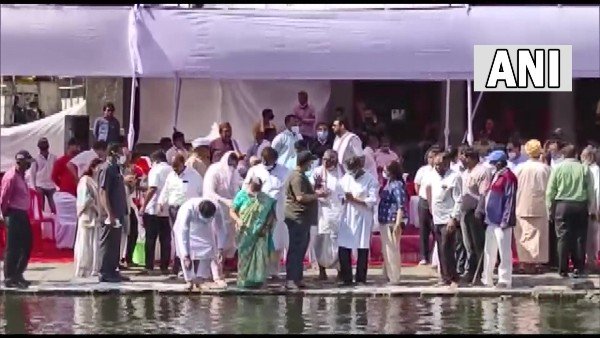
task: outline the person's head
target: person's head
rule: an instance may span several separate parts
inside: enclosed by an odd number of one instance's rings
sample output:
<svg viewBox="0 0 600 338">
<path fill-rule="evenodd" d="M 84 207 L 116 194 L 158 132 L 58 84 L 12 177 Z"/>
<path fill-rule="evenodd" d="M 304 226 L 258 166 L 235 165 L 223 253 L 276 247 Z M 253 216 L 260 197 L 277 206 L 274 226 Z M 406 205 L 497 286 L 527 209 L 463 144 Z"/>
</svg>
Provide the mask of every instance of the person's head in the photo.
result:
<svg viewBox="0 0 600 338">
<path fill-rule="evenodd" d="M 485 125 L 485 131 L 487 132 L 491 132 L 494 128 L 494 123 L 493 119 L 490 118 L 486 120 Z"/>
<path fill-rule="evenodd" d="M 367 145 L 372 148 L 371 149 L 375 150 L 379 148 L 380 144 L 379 139 L 377 136 L 373 135 L 369 135 Z"/>
<path fill-rule="evenodd" d="M 454 162 L 458 160 L 459 155 L 459 151 L 458 147 L 451 146 L 448 150 L 449 154 L 450 157 L 452 162 Z"/>
<path fill-rule="evenodd" d="M 299 92 L 298 93 L 298 100 L 299 104 L 303 106 L 307 104 L 308 102 L 308 95 L 306 91 L 301 91 Z"/>
<path fill-rule="evenodd" d="M 364 122 L 368 124 L 373 124 L 375 120 L 376 117 L 372 109 L 371 108 L 367 108 L 364 112 Z"/>
<path fill-rule="evenodd" d="M 581 153 L 580 158 L 582 163 L 587 165 L 591 165 L 596 163 L 596 157 L 597 149 L 594 147 L 590 145 L 586 146 Z"/>
<path fill-rule="evenodd" d="M 568 144 L 562 148 L 561 151 L 562 155 L 567 159 L 575 159 L 577 156 L 577 151 L 576 147 L 572 144 Z"/>
<path fill-rule="evenodd" d="M 449 170 L 451 161 L 451 157 L 449 152 L 443 151 L 444 152 L 439 152 L 434 156 L 433 161 L 433 165 L 435 170 L 441 175 L 443 175 Z"/>
<path fill-rule="evenodd" d="M 274 148 L 270 147 L 266 147 L 262 150 L 261 154 L 262 162 L 268 169 L 271 169 L 275 164 L 278 158 L 278 154 L 276 150 Z"/>
<path fill-rule="evenodd" d="M 19 172 L 24 173 L 29 169 L 34 161 L 35 161 L 28 151 L 24 150 L 20 150 L 15 156 L 16 166 Z"/>
<path fill-rule="evenodd" d="M 227 163 L 228 167 L 236 169 L 239 161 L 239 159 L 235 152 L 230 152 L 228 157 L 227 158 Z"/>
<path fill-rule="evenodd" d="M 316 127 L 318 141 L 324 142 L 328 139 L 329 133 L 329 126 L 327 123 L 323 122 L 319 122 Z"/>
<path fill-rule="evenodd" d="M 381 139 L 379 146 L 380 149 L 384 152 L 389 152 L 390 150 L 391 143 L 389 138 L 387 136 L 383 136 Z"/>
<path fill-rule="evenodd" d="M 348 158 L 345 162 L 346 167 L 349 174 L 353 176 L 356 176 L 360 171 L 363 167 L 364 163 L 361 157 L 357 156 L 353 156 L 353 157 Z"/>
<path fill-rule="evenodd" d="M 542 146 L 539 140 L 535 139 L 532 139 L 525 143 L 523 147 L 525 152 L 530 159 L 539 160 L 540 160 L 541 156 L 543 152 Z"/>
<path fill-rule="evenodd" d="M 488 162 L 496 168 L 496 170 L 500 170 L 507 166 L 507 162 L 508 158 L 506 153 L 502 150 L 493 150 L 487 157 Z"/>
<path fill-rule="evenodd" d="M 172 163 L 171 165 L 174 171 L 179 175 L 185 170 L 185 163 L 186 159 L 184 155 L 179 153 L 177 153 L 173 158 Z"/>
<path fill-rule="evenodd" d="M 95 177 L 95 175 L 101 163 L 102 164 L 103 162 L 104 161 L 98 158 L 95 158 L 90 164 L 89 166 L 83 173 L 84 176 Z"/>
<path fill-rule="evenodd" d="M 108 117 L 112 117 L 114 116 L 115 108 L 114 104 L 112 102 L 108 102 L 103 106 L 103 110 L 104 116 Z"/>
<path fill-rule="evenodd" d="M 284 123 L 287 129 L 297 134 L 299 133 L 299 126 L 300 122 L 297 116 L 292 114 L 285 116 Z"/>
<path fill-rule="evenodd" d="M 262 180 L 258 177 L 253 175 L 253 176 L 249 178 L 249 182 L 248 187 L 250 192 L 255 194 L 261 191 L 263 184 Z"/>
<path fill-rule="evenodd" d="M 101 140 L 100 141 L 96 141 L 92 146 L 92 150 L 97 154 L 99 158 L 105 159 L 107 154 L 107 149 L 109 148 L 106 142 Z M 120 149 L 119 155 L 120 154 L 122 153 L 122 147 L 119 143 L 115 143 L 111 145 L 114 146 L 118 146 Z"/>
<path fill-rule="evenodd" d="M 210 142 L 206 139 L 197 139 L 193 141 L 192 142 L 193 152 L 199 157 L 205 159 L 210 157 L 210 150 L 209 146 Z"/>
<path fill-rule="evenodd" d="M 506 148 L 508 156 L 509 159 L 513 160 L 519 157 L 521 153 L 521 145 L 520 140 L 516 138 L 513 138 L 507 143 Z"/>
<path fill-rule="evenodd" d="M 480 161 L 480 152 L 475 149 L 471 147 L 468 147 L 461 151 L 459 156 L 461 161 L 465 168 L 471 169 L 475 167 Z"/>
<path fill-rule="evenodd" d="M 199 203 L 198 208 L 200 216 L 205 221 L 207 221 L 211 219 L 215 216 L 216 212 L 216 205 L 212 202 L 208 200 L 204 200 Z"/>
<path fill-rule="evenodd" d="M 169 150 L 173 145 L 171 138 L 167 137 L 164 137 L 160 139 L 159 144 L 160 148 L 165 152 Z"/>
<path fill-rule="evenodd" d="M 268 108 L 267 108 L 263 110 L 262 113 L 263 122 L 269 122 L 273 120 L 274 118 L 274 114 L 272 109 Z"/>
<path fill-rule="evenodd" d="M 49 142 L 47 138 L 43 137 L 39 139 L 37 145 L 40 151 L 41 152 L 43 153 L 48 152 L 49 148 Z"/>
<path fill-rule="evenodd" d="M 123 153 L 123 149 L 121 145 L 117 143 L 111 143 L 106 149 L 108 150 L 106 151 L 107 159 L 112 163 L 116 163 L 122 165 L 124 165 L 126 161 L 126 157 Z"/>
<path fill-rule="evenodd" d="M 431 166 L 434 166 L 434 160 L 435 156 L 441 152 L 440 148 L 436 146 L 433 146 L 428 149 L 428 150 L 425 157 L 427 164 Z"/>
<path fill-rule="evenodd" d="M 167 161 L 166 153 L 165 152 L 161 150 L 156 150 L 158 151 L 153 152 L 150 157 L 152 163 L 155 164 L 162 163 L 166 163 Z"/>
<path fill-rule="evenodd" d="M 547 149 L 550 154 L 553 158 L 556 158 L 560 156 L 561 145 L 559 140 L 555 139 L 551 139 L 553 140 L 549 140 L 547 144 Z"/>
<path fill-rule="evenodd" d="M 341 116 L 337 116 L 333 122 L 332 129 L 335 135 L 338 136 L 342 136 L 348 129 L 348 123 L 345 117 Z"/>
<path fill-rule="evenodd" d="M 67 143 L 66 154 L 70 156 L 75 156 L 80 151 L 80 147 L 79 143 L 76 138 L 70 138 Z"/>
<path fill-rule="evenodd" d="M 185 147 L 185 136 L 182 132 L 175 130 L 173 134 L 172 135 L 173 144 L 178 148 L 181 149 Z"/>
<path fill-rule="evenodd" d="M 337 168 L 338 164 L 338 153 L 331 149 L 329 149 L 324 152 L 322 160 L 323 164 L 324 167 L 329 170 Z"/>
<path fill-rule="evenodd" d="M 307 172 L 310 168 L 312 164 L 312 163 L 315 159 L 314 154 L 313 156 L 311 152 L 305 150 L 298 153 L 297 158 L 297 168 L 302 172 Z"/>
<path fill-rule="evenodd" d="M 384 178 L 385 178 L 390 181 L 395 181 L 402 180 L 402 167 L 400 162 L 398 161 L 392 161 L 389 165 L 384 168 L 383 174 Z"/>
</svg>

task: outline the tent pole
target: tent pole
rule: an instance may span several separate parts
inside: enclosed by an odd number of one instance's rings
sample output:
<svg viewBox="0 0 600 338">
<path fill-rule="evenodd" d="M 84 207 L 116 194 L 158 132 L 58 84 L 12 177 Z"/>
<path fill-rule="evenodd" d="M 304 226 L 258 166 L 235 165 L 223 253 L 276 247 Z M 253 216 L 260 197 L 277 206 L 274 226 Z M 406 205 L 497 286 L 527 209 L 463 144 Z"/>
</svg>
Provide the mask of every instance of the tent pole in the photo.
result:
<svg viewBox="0 0 600 338">
<path fill-rule="evenodd" d="M 478 96 L 477 100 L 473 109 L 472 115 L 471 117 L 471 121 L 473 121 L 477 114 L 479 105 L 481 101 L 483 94 L 483 92 L 480 92 Z M 467 132 L 465 132 L 463 138 L 462 142 L 464 143 L 466 140 L 467 136 Z"/>
<path fill-rule="evenodd" d="M 136 97 L 135 92 L 136 94 L 137 78 L 135 72 L 132 77 L 131 88 L 130 104 L 129 119 L 128 142 L 128 147 L 130 151 L 133 151 L 135 136 L 134 120 L 135 116 L 135 109 Z"/>
<path fill-rule="evenodd" d="M 176 130 L 178 124 L 179 110 L 180 101 L 181 87 L 181 80 L 178 74 L 176 72 L 174 91 L 174 117 L 173 126 Z"/>
<path fill-rule="evenodd" d="M 467 120 L 468 118 L 467 125 L 468 129 L 467 130 L 467 141 L 470 146 L 472 146 L 474 141 L 473 134 L 472 123 L 473 125 L 472 116 L 473 113 L 472 108 L 472 94 L 471 81 L 469 78 L 467 81 Z"/>
<path fill-rule="evenodd" d="M 448 79 L 446 80 L 445 111 L 445 126 L 444 130 L 445 142 L 445 149 L 448 149 L 449 145 L 450 127 L 449 123 L 450 115 L 450 80 Z"/>
</svg>

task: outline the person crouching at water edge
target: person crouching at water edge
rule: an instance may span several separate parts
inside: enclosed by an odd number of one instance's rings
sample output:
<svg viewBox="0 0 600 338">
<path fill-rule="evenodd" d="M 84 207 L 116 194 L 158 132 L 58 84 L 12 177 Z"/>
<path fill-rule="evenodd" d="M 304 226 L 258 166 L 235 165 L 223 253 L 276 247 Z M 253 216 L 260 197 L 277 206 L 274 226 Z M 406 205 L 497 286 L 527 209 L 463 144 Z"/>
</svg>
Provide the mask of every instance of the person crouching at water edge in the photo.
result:
<svg viewBox="0 0 600 338">
<path fill-rule="evenodd" d="M 351 157 L 345 163 L 348 171 L 340 181 L 341 188 L 344 193 L 344 205 L 338 238 L 339 252 L 338 251 L 343 286 L 348 286 L 352 284 L 351 251 L 356 248 L 358 252 L 357 268 L 355 282 L 359 284 L 365 284 L 367 274 L 371 232 L 374 221 L 374 214 L 378 196 L 379 186 L 377 179 L 363 169 L 364 164 L 363 157 Z"/>
<path fill-rule="evenodd" d="M 198 289 L 218 288 L 224 288 L 228 285 L 221 277 L 218 266 L 223 259 L 223 244 L 225 240 L 226 232 L 221 217 L 216 217 L 219 208 L 208 199 L 197 197 L 184 202 L 179 208 L 174 225 L 173 230 L 175 241 L 177 256 L 181 258 L 181 264 L 185 281 L 189 284 L 190 292 L 195 285 Z M 215 284 L 202 283 L 212 278 Z"/>
<path fill-rule="evenodd" d="M 276 221 L 275 212 L 275 204 L 276 200 L 261 191 L 263 183 L 258 177 L 252 177 L 249 181 L 248 187 L 239 191 L 234 198 L 230 212 L 230 216 L 236 222 L 238 255 L 238 266 L 237 283 L 238 287 L 262 287 L 269 273 L 268 269 L 271 256 L 274 251 L 274 247 L 272 235 L 272 229 Z"/>
<path fill-rule="evenodd" d="M 402 169 L 401 164 L 397 161 L 393 161 L 383 169 L 383 177 L 388 181 L 380 194 L 379 212 L 378 214 L 379 222 L 382 226 L 380 227 L 384 261 L 384 275 L 387 277 L 390 284 L 398 284 L 400 281 L 401 261 L 400 250 L 400 237 L 407 220 L 405 208 L 407 201 L 407 195 L 405 187 L 405 183 L 402 177 Z"/>
</svg>

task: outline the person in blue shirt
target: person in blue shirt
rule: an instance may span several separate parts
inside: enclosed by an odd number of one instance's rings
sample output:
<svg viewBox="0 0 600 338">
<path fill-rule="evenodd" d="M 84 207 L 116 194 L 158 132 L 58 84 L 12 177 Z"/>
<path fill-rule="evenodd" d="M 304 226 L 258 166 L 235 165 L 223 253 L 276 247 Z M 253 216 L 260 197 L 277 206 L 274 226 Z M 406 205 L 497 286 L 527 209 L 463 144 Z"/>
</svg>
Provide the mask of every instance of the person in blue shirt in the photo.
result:
<svg viewBox="0 0 600 338">
<path fill-rule="evenodd" d="M 391 284 L 398 284 L 400 281 L 401 259 L 400 252 L 400 237 L 403 228 L 407 222 L 406 203 L 407 205 L 407 194 L 404 181 L 402 177 L 402 169 L 401 164 L 397 161 L 392 161 L 388 166 L 384 168 L 383 175 L 386 181 L 386 186 L 380 191 L 380 200 L 378 210 L 378 219 L 381 226 L 380 230 L 382 245 L 382 249 L 384 260 L 384 273 Z"/>
</svg>

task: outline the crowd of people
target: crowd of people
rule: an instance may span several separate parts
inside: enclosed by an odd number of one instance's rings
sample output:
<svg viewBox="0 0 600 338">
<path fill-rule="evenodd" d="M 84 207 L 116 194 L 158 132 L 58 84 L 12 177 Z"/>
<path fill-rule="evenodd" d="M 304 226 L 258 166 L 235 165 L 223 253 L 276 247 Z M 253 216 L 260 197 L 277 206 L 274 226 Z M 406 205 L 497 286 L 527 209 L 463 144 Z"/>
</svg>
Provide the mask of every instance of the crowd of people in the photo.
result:
<svg viewBox="0 0 600 338">
<path fill-rule="evenodd" d="M 74 140 L 69 141 L 63 157 L 51 155 L 47 139 L 39 139 L 39 154 L 35 158 L 24 150 L 15 155 L 16 165 L 4 175 L 0 192 L 0 207 L 8 230 L 4 274 L 6 287 L 26 288 L 30 283 L 23 278 L 31 250 L 32 237 L 28 218 L 30 186 L 49 202 L 51 212 L 76 216 L 75 257 L 75 277 L 97 276 L 99 281 L 116 283 L 130 280 L 121 272 L 134 266 L 133 255 L 142 228 L 145 235 L 143 274 L 152 274 L 157 260 L 161 274 L 182 278 L 193 288 L 225 288 L 231 262 L 237 262 L 237 286 L 247 288 L 263 287 L 268 279 L 279 280 L 281 258 L 285 258 L 285 286 L 289 289 L 306 288 L 303 276 L 306 256 L 319 267 L 319 280 L 327 280 L 327 269 L 337 269 L 340 287 L 367 283 L 369 252 L 373 232 L 380 232 L 385 276 L 392 285 L 402 282 L 400 236 L 409 222 L 409 182 L 419 197 L 420 265 L 431 264 L 430 234 L 436 243 L 441 287 L 462 284 L 493 286 L 496 265 L 499 289 L 512 287 L 513 263 L 511 244 L 515 241 L 522 272 L 540 273 L 556 262 L 560 276 L 569 277 L 569 259 L 573 264 L 572 277 L 585 277 L 588 270 L 596 268 L 599 238 L 600 171 L 596 161 L 597 149 L 589 146 L 578 156 L 575 146 L 552 138 L 543 148 L 539 140 L 512 140 L 505 146 L 486 142 L 447 149 L 434 145 L 426 151 L 425 163 L 412 179 L 403 169 L 402 157 L 393 151 L 389 139 L 378 133 L 373 117 L 353 134 L 346 116 L 339 114 L 330 122 L 319 122 L 305 92 L 300 92 L 292 115 L 285 116 L 283 129 L 276 128 L 272 109 L 265 109 L 253 129 L 254 143 L 242 153 L 229 122 L 220 123 L 217 139 L 197 138 L 188 150 L 184 134 L 179 131 L 159 141 L 159 148 L 147 157 L 127 149 L 111 103 L 104 105 L 104 116 L 95 121 L 93 149 L 80 152 L 80 145 Z M 352 272 L 352 256 L 356 257 L 356 273 Z M 158 240 L 160 257 L 154 257 Z"/>
</svg>

